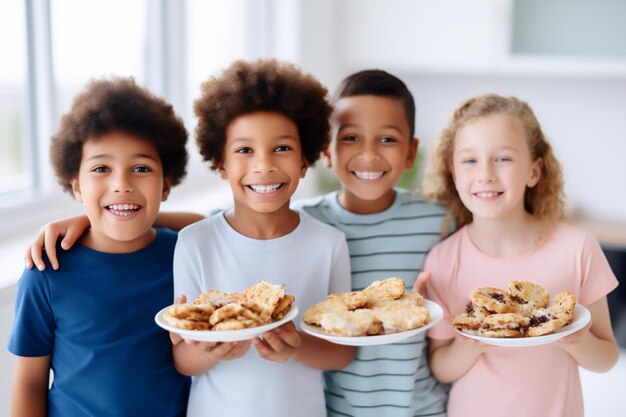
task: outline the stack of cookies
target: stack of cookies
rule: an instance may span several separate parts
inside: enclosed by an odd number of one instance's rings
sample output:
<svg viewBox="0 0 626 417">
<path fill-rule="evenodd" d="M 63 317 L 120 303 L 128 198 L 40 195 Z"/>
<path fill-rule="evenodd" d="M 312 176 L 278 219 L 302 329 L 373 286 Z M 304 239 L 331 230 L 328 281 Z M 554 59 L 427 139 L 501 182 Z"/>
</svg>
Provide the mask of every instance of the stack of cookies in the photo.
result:
<svg viewBox="0 0 626 417">
<path fill-rule="evenodd" d="M 326 300 L 309 308 L 303 315 L 303 321 L 308 324 L 321 327 L 321 331 L 328 334 L 349 337 L 396 333 L 421 327 L 430 321 L 429 311 L 423 305 L 425 299 L 417 292 L 405 293 L 405 283 L 403 279 L 394 277 L 374 282 L 361 291 L 331 294 Z"/>
<path fill-rule="evenodd" d="M 248 288 L 242 293 L 227 293 L 217 290 L 209 290 L 203 293 L 191 304 L 176 304 L 164 313 L 163 320 L 174 327 L 187 330 L 209 330 L 216 331 L 237 330 L 260 326 L 283 318 L 290 309 L 296 297 L 285 293 L 284 286 L 262 281 Z"/>
<path fill-rule="evenodd" d="M 487 287 L 474 289 L 470 294 L 470 301 L 465 312 L 455 317 L 452 324 L 458 331 L 483 336 L 505 338 L 511 337 L 538 336 L 549 334 L 570 323 L 574 320 L 574 313 L 576 301 L 574 294 L 564 291 L 555 296 L 552 305 L 548 308 L 550 297 L 548 291 L 539 285 L 528 281 L 511 281 L 507 291 L 497 288 Z"/>
</svg>

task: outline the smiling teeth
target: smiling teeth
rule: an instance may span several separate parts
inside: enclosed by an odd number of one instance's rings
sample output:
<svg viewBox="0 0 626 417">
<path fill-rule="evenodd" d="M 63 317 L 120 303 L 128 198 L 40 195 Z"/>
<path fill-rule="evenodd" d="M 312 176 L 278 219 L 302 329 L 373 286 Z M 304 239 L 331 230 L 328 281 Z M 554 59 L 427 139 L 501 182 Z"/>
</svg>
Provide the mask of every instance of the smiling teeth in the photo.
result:
<svg viewBox="0 0 626 417">
<path fill-rule="evenodd" d="M 269 193 L 274 191 L 280 187 L 282 185 L 279 183 L 275 184 L 269 185 L 250 185 L 250 188 L 259 193 Z"/>
<path fill-rule="evenodd" d="M 108 206 L 108 210 L 112 213 L 118 216 L 129 216 L 133 214 L 140 209 L 140 206 L 135 204 L 113 204 Z"/>
<path fill-rule="evenodd" d="M 358 171 L 354 171 L 355 174 L 358 178 L 368 180 L 374 180 L 379 178 L 385 173 L 383 172 L 378 172 Z"/>
<path fill-rule="evenodd" d="M 500 193 L 496 192 L 483 192 L 479 193 L 476 193 L 477 196 L 481 198 L 491 198 L 495 197 Z"/>
</svg>

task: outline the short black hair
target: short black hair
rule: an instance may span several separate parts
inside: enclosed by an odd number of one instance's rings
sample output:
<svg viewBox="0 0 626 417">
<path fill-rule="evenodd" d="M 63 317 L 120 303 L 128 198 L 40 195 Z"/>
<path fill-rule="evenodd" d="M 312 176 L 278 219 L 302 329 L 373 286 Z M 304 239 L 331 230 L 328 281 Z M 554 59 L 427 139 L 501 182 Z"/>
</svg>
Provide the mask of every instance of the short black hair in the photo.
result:
<svg viewBox="0 0 626 417">
<path fill-rule="evenodd" d="M 71 181 L 78 176 L 84 143 L 108 133 L 117 131 L 126 133 L 147 141 L 156 147 L 162 164 L 164 177 L 170 179 L 172 186 L 177 185 L 185 176 L 188 157 L 186 146 L 188 135 L 181 118 L 176 115 L 171 104 L 151 93 L 146 89 L 138 86 L 132 78 L 113 77 L 88 81 L 84 90 L 75 97 L 70 111 L 62 117 L 58 131 L 51 137 L 50 154 L 51 162 L 59 182 L 65 191 L 72 193 Z"/>
<path fill-rule="evenodd" d="M 309 166 L 314 164 L 328 145 L 330 138 L 330 124 L 329 119 L 332 109 L 328 101 L 328 91 L 314 76 L 305 73 L 294 64 L 273 59 L 262 59 L 251 62 L 240 60 L 233 63 L 218 76 L 212 77 L 201 85 L 202 95 L 195 101 L 194 111 L 199 120 L 196 129 L 196 141 L 204 160 L 210 162 L 212 169 L 219 169 L 223 162 L 227 128 L 237 117 L 257 111 L 267 111 L 280 113 L 293 121 L 298 130 L 303 156 Z"/>
<path fill-rule="evenodd" d="M 403 81 L 391 74 L 385 71 L 376 69 L 370 69 L 357 72 L 350 75 L 343 80 L 336 89 L 332 98 L 331 103 L 335 103 L 342 98 L 363 95 L 370 95 L 386 97 L 401 100 L 405 111 L 405 115 L 410 129 L 410 136 L 414 138 L 415 130 L 415 116 L 416 110 L 413 96 Z"/>
</svg>

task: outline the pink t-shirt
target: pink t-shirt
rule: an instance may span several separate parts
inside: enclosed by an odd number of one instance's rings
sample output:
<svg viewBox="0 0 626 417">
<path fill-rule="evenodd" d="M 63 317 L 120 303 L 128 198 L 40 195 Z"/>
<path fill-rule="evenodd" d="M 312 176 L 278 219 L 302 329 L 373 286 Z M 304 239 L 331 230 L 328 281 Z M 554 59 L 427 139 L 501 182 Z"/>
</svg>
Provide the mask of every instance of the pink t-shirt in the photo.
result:
<svg viewBox="0 0 626 417">
<path fill-rule="evenodd" d="M 467 228 L 463 228 L 433 248 L 425 261 L 423 270 L 433 273 L 427 285 L 427 297 L 444 307 L 445 318 L 427 333 L 432 339 L 449 339 L 456 335 L 450 319 L 465 309 L 471 291 L 478 287 L 496 287 L 506 289 L 510 280 L 527 280 L 542 285 L 553 296 L 564 289 L 573 292 L 579 304 L 588 305 L 602 298 L 616 287 L 618 283 L 597 241 L 587 232 L 562 224 L 555 228 L 548 241 L 534 250 L 514 258 L 500 259 L 487 256 L 475 247 L 468 236 Z M 453 384 L 449 397 L 448 417 L 466 416 L 497 417 L 535 416 L 550 417 L 574 417 L 583 415 L 583 400 L 577 363 L 569 354 L 552 344 L 534 347 L 516 348 L 495 347 L 480 356 L 472 368 Z"/>
</svg>

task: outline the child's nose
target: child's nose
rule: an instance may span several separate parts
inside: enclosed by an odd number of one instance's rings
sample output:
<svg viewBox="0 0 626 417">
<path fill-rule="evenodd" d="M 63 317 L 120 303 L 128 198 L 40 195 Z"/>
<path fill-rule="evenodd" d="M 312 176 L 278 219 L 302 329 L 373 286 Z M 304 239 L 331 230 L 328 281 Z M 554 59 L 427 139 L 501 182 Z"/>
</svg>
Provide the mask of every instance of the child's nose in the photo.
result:
<svg viewBox="0 0 626 417">
<path fill-rule="evenodd" d="M 271 154 L 257 153 L 255 156 L 253 168 L 255 172 L 260 173 L 264 173 L 275 172 L 277 169 Z"/>
<path fill-rule="evenodd" d="M 111 190 L 114 192 L 120 192 L 124 193 L 133 191 L 133 186 L 128 175 L 124 174 L 119 174 L 113 176 L 111 184 Z"/>
<path fill-rule="evenodd" d="M 480 173 L 479 178 L 479 182 L 483 183 L 487 183 L 494 182 L 495 180 L 495 171 L 493 165 L 489 163 L 485 163 L 487 164 L 482 164 Z"/>
<path fill-rule="evenodd" d="M 370 161 L 375 161 L 379 159 L 380 157 L 378 150 L 375 144 L 373 143 L 364 142 L 362 146 L 361 151 L 359 155 L 361 159 L 369 162 Z"/>
</svg>

